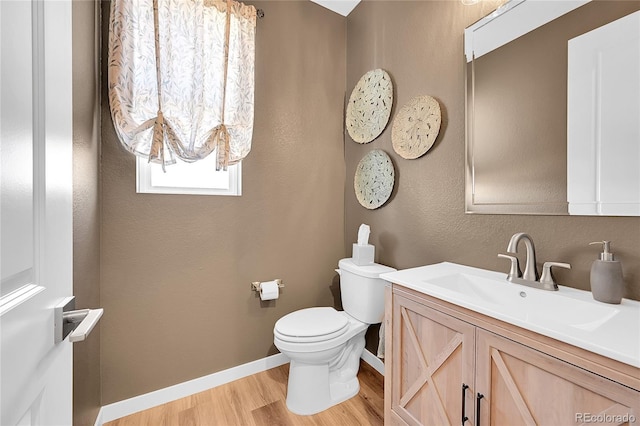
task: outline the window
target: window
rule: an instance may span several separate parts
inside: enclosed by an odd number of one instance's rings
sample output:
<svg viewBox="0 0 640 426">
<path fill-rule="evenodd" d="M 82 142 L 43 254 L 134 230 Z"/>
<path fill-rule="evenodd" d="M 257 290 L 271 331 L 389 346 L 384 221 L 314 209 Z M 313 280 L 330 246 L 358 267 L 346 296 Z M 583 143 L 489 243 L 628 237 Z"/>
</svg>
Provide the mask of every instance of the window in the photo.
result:
<svg viewBox="0 0 640 426">
<path fill-rule="evenodd" d="M 166 167 L 166 173 L 162 169 L 162 164 L 150 163 L 144 158 L 136 157 L 137 193 L 182 194 L 205 195 L 220 195 L 241 196 L 242 162 L 229 166 L 227 170 L 215 171 L 216 155 L 210 155 L 201 160 L 193 163 L 179 161 L 175 164 Z"/>
</svg>

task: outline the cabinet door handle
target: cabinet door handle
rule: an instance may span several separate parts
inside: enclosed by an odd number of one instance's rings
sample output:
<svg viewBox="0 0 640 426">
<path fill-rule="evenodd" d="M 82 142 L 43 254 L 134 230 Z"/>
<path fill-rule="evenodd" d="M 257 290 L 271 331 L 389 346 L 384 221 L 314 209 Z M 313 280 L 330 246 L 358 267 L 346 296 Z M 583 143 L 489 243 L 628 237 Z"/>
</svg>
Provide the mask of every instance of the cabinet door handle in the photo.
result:
<svg viewBox="0 0 640 426">
<path fill-rule="evenodd" d="M 482 400 L 484 397 L 484 395 L 480 393 L 477 393 L 477 397 L 476 414 L 476 426 L 480 426 L 481 402 L 481 398 Z"/>
<path fill-rule="evenodd" d="M 464 426 L 464 424 L 468 419 L 469 418 L 465 415 L 466 411 L 465 407 L 466 405 L 466 400 L 465 395 L 466 391 L 469 387 L 469 386 L 463 383 L 462 386 L 462 407 L 461 422 L 462 426 Z"/>
</svg>

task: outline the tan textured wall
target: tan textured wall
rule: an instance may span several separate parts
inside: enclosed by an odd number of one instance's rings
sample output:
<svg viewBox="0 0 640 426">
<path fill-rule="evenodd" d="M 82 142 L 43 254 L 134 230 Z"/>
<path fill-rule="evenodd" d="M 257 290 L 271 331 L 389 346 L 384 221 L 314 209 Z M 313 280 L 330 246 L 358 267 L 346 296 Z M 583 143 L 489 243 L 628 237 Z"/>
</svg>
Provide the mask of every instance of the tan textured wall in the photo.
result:
<svg viewBox="0 0 640 426">
<path fill-rule="evenodd" d="M 308 1 L 255 1 L 267 16 L 257 24 L 254 148 L 243 164 L 243 196 L 221 197 L 135 194 L 135 158 L 120 148 L 112 127 L 105 92 L 102 103 L 102 209 L 101 298 L 105 312 L 102 322 L 102 401 L 103 405 L 219 371 L 276 353 L 272 332 L 275 321 L 288 312 L 305 307 L 334 304 L 336 262 L 344 255 L 344 169 L 342 118 L 346 68 L 346 19 Z M 250 289 L 250 281 L 282 278 L 287 286 L 277 301 L 262 303 Z M 108 2 L 103 3 L 103 35 L 107 30 Z M 103 60 L 107 55 L 106 39 L 103 43 Z M 103 65 L 103 88 L 107 72 Z"/>
<path fill-rule="evenodd" d="M 100 306 L 100 258 L 99 254 L 100 242 L 99 135 L 100 131 L 99 114 L 98 66 L 99 38 L 98 2 L 81 0 L 74 0 L 72 5 L 73 49 L 73 209 L 74 292 L 77 308 L 94 308 Z M 74 344 L 74 378 L 73 413 L 74 425 L 87 425 L 94 424 L 101 405 L 100 396 L 100 324 L 83 343 Z"/>
<path fill-rule="evenodd" d="M 509 264 L 495 256 L 504 251 L 511 235 L 522 230 L 534 238 L 539 261 L 562 261 L 571 263 L 572 271 L 559 270 L 555 275 L 560 283 L 582 289 L 590 289 L 589 272 L 591 263 L 597 256 L 597 248 L 587 246 L 590 241 L 612 240 L 615 253 L 623 263 L 627 297 L 640 299 L 640 218 L 545 216 L 464 215 L 464 86 L 463 29 L 489 12 L 487 5 L 464 6 L 458 1 L 364 1 L 347 18 L 347 94 L 351 91 L 362 74 L 371 69 L 382 67 L 389 72 L 394 82 L 396 98 L 392 118 L 397 110 L 414 96 L 428 94 L 434 96 L 441 104 L 443 116 L 442 128 L 434 146 L 426 155 L 416 160 L 405 160 L 396 155 L 391 145 L 390 125 L 379 138 L 367 145 L 356 144 L 347 135 L 345 143 L 346 176 L 345 193 L 346 230 L 345 251 L 356 241 L 358 224 L 367 222 L 372 228 L 372 242 L 376 247 L 378 261 L 400 269 L 445 261 L 450 261 L 494 270 L 507 272 Z M 378 210 L 368 211 L 359 205 L 353 192 L 353 177 L 357 163 L 368 151 L 375 148 L 382 149 L 391 155 L 396 168 L 396 184 L 390 202 Z"/>
</svg>

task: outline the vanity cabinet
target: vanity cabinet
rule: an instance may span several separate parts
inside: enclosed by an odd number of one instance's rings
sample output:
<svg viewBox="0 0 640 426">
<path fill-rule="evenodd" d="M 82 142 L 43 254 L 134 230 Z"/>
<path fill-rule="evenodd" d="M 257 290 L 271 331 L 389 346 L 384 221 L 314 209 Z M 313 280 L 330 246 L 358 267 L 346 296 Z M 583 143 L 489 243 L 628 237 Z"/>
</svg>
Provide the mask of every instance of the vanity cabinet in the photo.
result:
<svg viewBox="0 0 640 426">
<path fill-rule="evenodd" d="M 625 425 L 640 419 L 640 380 L 634 367 L 624 368 L 620 362 L 586 356 L 583 349 L 572 350 L 571 346 L 493 319 L 396 285 L 387 289 L 385 325 L 386 329 L 385 424 L 394 425 L 561 425 L 591 424 L 598 415 L 600 424 Z M 611 379 L 609 376 L 624 382 L 626 386 Z M 590 365 L 598 374 L 588 370 Z"/>
<path fill-rule="evenodd" d="M 393 381 L 390 386 L 392 407 L 396 416 L 407 424 L 442 425 L 460 423 L 462 406 L 461 397 L 462 384 L 473 385 L 474 379 L 475 326 L 424 306 L 416 302 L 401 296 L 396 296 L 393 303 L 392 356 L 393 362 L 391 366 Z M 465 392 L 465 406 L 471 409 L 473 405 L 473 396 L 470 390 Z M 385 382 L 385 389 L 389 387 Z"/>
</svg>

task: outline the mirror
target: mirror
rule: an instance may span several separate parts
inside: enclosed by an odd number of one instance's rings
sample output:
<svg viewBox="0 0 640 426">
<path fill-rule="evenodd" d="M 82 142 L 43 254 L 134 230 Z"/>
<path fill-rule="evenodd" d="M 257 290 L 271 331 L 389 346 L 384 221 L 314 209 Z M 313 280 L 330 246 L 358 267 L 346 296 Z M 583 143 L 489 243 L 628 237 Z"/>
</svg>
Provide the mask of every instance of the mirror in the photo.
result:
<svg viewBox="0 0 640 426">
<path fill-rule="evenodd" d="M 603 215 L 640 216 L 640 109 L 640 30 L 640 2 L 607 0 L 540 1 L 536 0 L 512 0 L 465 30 L 466 98 L 466 212 L 488 214 Z M 628 50 L 614 55 L 597 47 L 594 54 L 606 58 L 604 69 L 612 69 L 605 76 L 614 83 L 620 79 L 619 69 L 631 69 L 624 84 L 601 84 L 593 90 L 589 84 L 592 72 L 576 65 L 573 52 L 578 44 L 590 42 L 593 33 L 599 33 L 623 20 L 632 21 L 631 39 L 616 37 L 615 48 L 625 45 Z M 595 90 L 600 94 L 587 109 L 585 95 Z M 591 109 L 609 111 L 607 116 L 589 117 Z M 610 111 L 604 107 L 606 100 L 617 108 Z"/>
</svg>

